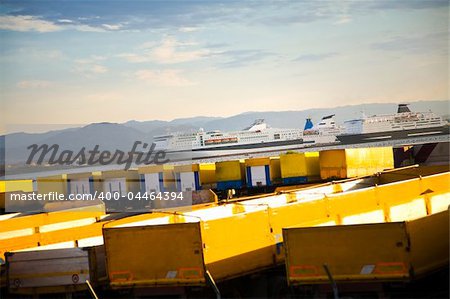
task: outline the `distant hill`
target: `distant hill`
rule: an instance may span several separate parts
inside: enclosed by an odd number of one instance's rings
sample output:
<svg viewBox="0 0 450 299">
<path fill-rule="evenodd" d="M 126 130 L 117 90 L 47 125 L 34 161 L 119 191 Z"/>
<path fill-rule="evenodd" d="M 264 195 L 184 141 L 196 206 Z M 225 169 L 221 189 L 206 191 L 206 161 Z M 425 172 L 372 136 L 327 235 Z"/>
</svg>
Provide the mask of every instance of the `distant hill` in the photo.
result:
<svg viewBox="0 0 450 299">
<path fill-rule="evenodd" d="M 189 118 L 182 118 L 169 121 L 154 120 L 141 122 L 132 120 L 122 124 L 114 123 L 97 123 L 77 128 L 66 129 L 37 134 L 23 133 L 15 133 L 0 137 L 0 160 L 3 152 L 6 148 L 6 164 L 23 163 L 27 158 L 29 151 L 27 147 L 32 144 L 58 144 L 61 150 L 66 149 L 77 151 L 84 146 L 88 149 L 92 149 L 96 144 L 100 145 L 100 149 L 119 150 L 129 150 L 135 141 L 152 142 L 153 136 L 176 132 L 197 130 L 201 127 L 207 130 L 220 130 L 225 131 L 240 130 L 248 126 L 256 119 L 263 118 L 271 127 L 286 128 L 303 128 L 306 117 L 311 117 L 315 124 L 325 115 L 335 114 L 337 123 L 341 123 L 347 120 L 359 117 L 363 110 L 366 115 L 395 113 L 398 104 L 374 103 L 332 108 L 312 109 L 297 111 L 259 112 L 247 112 L 229 117 L 206 117 L 202 116 Z M 411 110 L 418 111 L 426 111 L 431 110 L 438 114 L 449 116 L 449 101 L 420 101 L 410 103 Z"/>
</svg>

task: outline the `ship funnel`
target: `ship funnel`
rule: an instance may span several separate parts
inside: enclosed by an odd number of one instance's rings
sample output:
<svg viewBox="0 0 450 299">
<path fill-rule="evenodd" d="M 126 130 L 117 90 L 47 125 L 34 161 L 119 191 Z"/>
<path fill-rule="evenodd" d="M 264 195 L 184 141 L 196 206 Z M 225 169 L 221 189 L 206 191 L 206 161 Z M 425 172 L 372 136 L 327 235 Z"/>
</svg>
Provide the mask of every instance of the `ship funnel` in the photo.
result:
<svg viewBox="0 0 450 299">
<path fill-rule="evenodd" d="M 398 105 L 398 109 L 397 113 L 400 113 L 411 112 L 409 108 L 408 109 L 408 104 L 400 104 Z"/>
<path fill-rule="evenodd" d="M 311 120 L 311 118 L 307 118 L 306 121 L 304 128 L 304 130 L 308 130 L 313 128 L 313 124 Z"/>
</svg>

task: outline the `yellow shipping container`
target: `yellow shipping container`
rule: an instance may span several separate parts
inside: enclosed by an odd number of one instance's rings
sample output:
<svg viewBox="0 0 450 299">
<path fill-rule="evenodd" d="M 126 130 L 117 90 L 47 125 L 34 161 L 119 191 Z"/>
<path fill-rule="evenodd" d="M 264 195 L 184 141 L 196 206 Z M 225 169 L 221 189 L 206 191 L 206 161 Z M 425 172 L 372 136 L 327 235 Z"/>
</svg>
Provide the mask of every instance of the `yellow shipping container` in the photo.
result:
<svg viewBox="0 0 450 299">
<path fill-rule="evenodd" d="M 280 155 L 280 160 L 281 176 L 282 178 L 299 177 L 307 177 L 307 168 L 305 154 L 303 153 L 288 153 Z"/>
<path fill-rule="evenodd" d="M 241 161 L 237 160 L 233 161 L 226 161 L 216 162 L 215 167 L 216 165 L 216 176 L 217 182 L 236 181 L 240 180 L 244 180 L 245 174 L 245 165 Z"/>
<path fill-rule="evenodd" d="M 282 178 L 299 177 L 313 177 L 319 175 L 319 156 L 317 152 L 308 152 L 306 153 L 289 153 L 280 155 L 280 159 L 281 175 Z"/>
<path fill-rule="evenodd" d="M 180 165 L 174 166 L 174 172 L 176 173 L 189 172 L 198 172 L 199 174 L 200 182 L 202 185 L 207 184 L 212 184 L 216 183 L 216 177 L 215 170 L 216 172 L 216 167 L 214 163 L 202 163 L 198 164 Z"/>
<path fill-rule="evenodd" d="M 47 194 L 51 192 L 56 192 L 60 194 L 66 194 L 67 192 L 67 177 L 66 173 L 61 175 L 57 175 L 44 177 L 39 177 L 36 179 L 37 185 L 37 190 L 39 194 Z"/>
<path fill-rule="evenodd" d="M 380 147 L 376 148 L 357 148 L 321 151 L 319 156 L 320 172 L 321 179 L 340 178 L 347 178 L 370 175 L 382 171 L 386 169 L 390 169 L 394 167 L 393 151 L 392 147 Z"/>
<path fill-rule="evenodd" d="M 135 193 L 140 191 L 140 179 L 137 170 L 113 170 L 109 171 L 105 171 L 101 173 L 101 179 L 104 185 L 108 180 L 120 179 L 124 180 L 124 182 L 126 185 L 126 192 L 133 192 Z M 102 190 L 105 191 L 109 191 L 107 190 Z M 105 188 L 105 186 L 102 187 Z"/>
<path fill-rule="evenodd" d="M 174 166 L 165 164 L 163 165 L 153 165 L 141 167 L 138 168 L 138 173 L 141 175 L 149 174 L 154 173 L 163 173 L 163 181 L 164 187 L 168 190 L 175 190 L 175 183 Z"/>
<path fill-rule="evenodd" d="M 268 157 L 265 157 L 261 158 L 254 158 L 246 159 L 245 161 L 245 165 L 246 167 L 261 166 L 270 165 L 270 158 Z"/>
<path fill-rule="evenodd" d="M 334 280 L 347 282 L 364 281 L 378 281 L 409 280 L 425 273 L 447 265 L 449 261 L 449 213 L 447 209 L 446 211 L 409 221 L 386 223 L 320 227 L 296 228 L 283 228 L 283 235 L 286 257 L 286 267 L 289 284 L 329 283 L 329 279 L 322 265 L 327 264 Z"/>
<path fill-rule="evenodd" d="M 33 190 L 33 181 L 31 180 L 7 180 L 5 181 L 0 181 L 0 193 L 11 192 L 15 191 L 32 192 Z"/>
</svg>

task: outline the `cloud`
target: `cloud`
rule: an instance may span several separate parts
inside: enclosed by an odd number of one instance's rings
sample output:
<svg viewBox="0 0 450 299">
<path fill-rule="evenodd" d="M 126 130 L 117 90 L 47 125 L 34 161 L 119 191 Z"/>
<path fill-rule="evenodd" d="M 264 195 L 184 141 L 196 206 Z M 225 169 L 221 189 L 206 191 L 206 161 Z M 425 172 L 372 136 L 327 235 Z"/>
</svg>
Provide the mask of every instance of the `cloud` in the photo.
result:
<svg viewBox="0 0 450 299">
<path fill-rule="evenodd" d="M 362 1 L 358 4 L 359 1 L 354 2 L 355 6 L 365 6 L 370 9 L 384 10 L 395 9 L 417 9 L 415 10 L 435 8 L 448 7 L 448 0 L 414 0 L 402 1 L 380 0 L 372 0 L 370 1 Z"/>
<path fill-rule="evenodd" d="M 23 32 L 33 31 L 40 32 L 53 32 L 57 31 L 62 30 L 62 27 L 57 25 L 52 22 L 40 19 L 40 18 L 33 16 L 20 15 L 16 16 L 2 15 L 4 16 L 0 16 L 0 30 L 9 30 Z"/>
<path fill-rule="evenodd" d="M 302 55 L 295 59 L 293 60 L 296 61 L 311 62 L 324 60 L 337 55 L 339 53 L 333 52 L 328 52 L 330 53 L 314 54 L 310 54 Z"/>
<path fill-rule="evenodd" d="M 253 64 L 261 61 L 269 57 L 277 55 L 271 52 L 266 51 L 257 49 L 246 49 L 244 50 L 230 50 L 217 53 L 218 57 L 223 57 L 225 61 L 218 64 L 223 67 L 227 68 L 236 67 L 241 67 Z"/>
<path fill-rule="evenodd" d="M 182 27 L 177 30 L 180 32 L 186 33 L 198 31 L 200 29 L 197 27 Z"/>
<path fill-rule="evenodd" d="M 108 30 L 114 31 L 119 30 L 124 26 L 121 24 L 102 24 L 102 26 Z"/>
<path fill-rule="evenodd" d="M 123 58 L 132 63 L 151 62 L 162 64 L 173 64 L 197 60 L 212 54 L 212 52 L 208 49 L 192 49 L 198 45 L 193 42 L 181 42 L 172 37 L 166 37 L 159 43 L 155 45 L 155 43 L 147 43 L 141 46 L 141 53 L 127 53 L 119 54 L 118 56 Z"/>
<path fill-rule="evenodd" d="M 167 29 L 183 32 L 191 32 L 203 28 L 210 28 L 215 25 L 243 24 L 277 26 L 284 26 L 292 24 L 304 24 L 326 19 L 336 20 L 341 15 L 349 15 L 354 16 L 389 10 L 414 10 L 448 8 L 448 0 L 410 0 L 406 1 L 378 0 L 367 0 L 363 1 L 346 1 L 342 2 L 324 1 L 251 1 L 246 2 L 236 1 L 227 2 L 226 6 L 222 1 L 216 1 L 188 3 L 179 1 L 167 5 L 159 1 L 139 1 L 133 5 L 127 5 L 121 1 L 114 1 L 106 5 L 101 1 L 84 1 L 82 6 L 76 1 L 48 1 L 44 4 L 29 0 L 25 6 L 19 2 L 9 1 L 8 6 L 12 7 L 9 18 L 33 18 L 33 21 L 39 20 L 47 23 L 39 25 L 45 30 L 59 30 L 59 25 L 65 29 L 100 32 L 113 31 L 138 31 L 160 29 Z M 5 25 L 8 30 L 15 30 L 16 26 Z M 343 18 L 337 21 L 342 24 L 349 21 Z"/>
<path fill-rule="evenodd" d="M 95 75 L 103 74 L 107 72 L 108 72 L 108 68 L 100 64 L 99 61 L 106 59 L 102 56 L 93 56 L 89 59 L 84 59 L 76 60 L 75 62 L 74 71 L 82 74 L 87 77 L 91 77 Z"/>
<path fill-rule="evenodd" d="M 68 19 L 58 19 L 58 22 L 61 23 L 73 23 L 73 21 Z"/>
<path fill-rule="evenodd" d="M 21 81 L 17 83 L 17 87 L 24 89 L 42 88 L 46 88 L 52 86 L 53 84 L 53 83 L 49 81 L 39 80 L 28 80 L 24 81 Z"/>
<path fill-rule="evenodd" d="M 82 32 L 106 32 L 106 30 L 102 28 L 90 26 L 90 25 L 81 24 L 77 24 L 79 25 L 67 26 L 68 29 L 73 29 Z"/>
<path fill-rule="evenodd" d="M 159 86 L 172 87 L 179 87 L 190 86 L 195 85 L 195 83 L 187 79 L 182 76 L 182 71 L 177 69 L 157 70 L 150 70 L 140 70 L 135 73 L 136 78 L 142 81 L 155 85 Z"/>
<path fill-rule="evenodd" d="M 407 52 L 415 54 L 426 54 L 435 51 L 443 51 L 447 56 L 449 35 L 448 32 L 439 32 L 420 36 L 399 36 L 395 37 L 379 42 L 373 43 L 370 47 L 376 50 L 391 51 L 400 51 Z"/>
</svg>

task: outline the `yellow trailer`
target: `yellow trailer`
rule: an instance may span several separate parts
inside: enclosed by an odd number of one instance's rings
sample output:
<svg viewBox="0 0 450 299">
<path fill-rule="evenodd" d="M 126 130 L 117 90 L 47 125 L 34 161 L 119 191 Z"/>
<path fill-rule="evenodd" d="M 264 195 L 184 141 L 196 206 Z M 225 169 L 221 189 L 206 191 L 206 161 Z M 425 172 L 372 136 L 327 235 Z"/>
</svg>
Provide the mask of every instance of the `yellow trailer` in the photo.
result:
<svg viewBox="0 0 450 299">
<path fill-rule="evenodd" d="M 245 183 L 245 163 L 236 159 L 235 161 L 223 161 L 215 163 L 216 167 L 216 171 L 217 187 L 218 190 L 237 189 L 241 189 Z"/>
<path fill-rule="evenodd" d="M 285 184 L 294 184 L 303 183 L 320 180 L 319 165 L 319 153 L 315 152 L 300 153 L 296 152 L 288 152 L 288 153 L 280 155 L 280 163 L 282 182 Z"/>
<path fill-rule="evenodd" d="M 6 194 L 11 192 L 18 193 L 22 192 L 23 193 L 32 192 L 33 190 L 33 181 L 31 180 L 2 180 L 4 181 L 0 181 L 0 210 L 5 208 L 5 204 Z"/>
<path fill-rule="evenodd" d="M 100 180 L 101 172 L 84 172 L 80 173 L 67 174 L 66 177 L 67 181 L 67 185 L 66 189 L 68 194 L 71 194 L 80 196 L 84 194 L 89 194 L 93 195 L 97 192 L 102 191 L 101 184 Z"/>
<path fill-rule="evenodd" d="M 49 176 L 43 177 L 38 177 L 36 180 L 38 194 L 47 194 L 51 192 L 56 192 L 60 194 L 67 194 L 67 176 L 66 174 L 62 174 L 60 175 Z"/>
<path fill-rule="evenodd" d="M 394 168 L 394 164 L 393 151 L 392 147 L 376 147 L 372 148 L 353 148 L 321 151 L 319 155 L 320 175 L 322 179 L 338 179 L 355 177 L 369 175 L 388 169 Z"/>
<path fill-rule="evenodd" d="M 174 170 L 176 183 L 177 191 L 196 191 L 204 189 L 212 189 L 216 184 L 215 167 L 215 163 L 199 163 L 195 164 L 183 165 L 174 166 Z"/>
<path fill-rule="evenodd" d="M 333 279 L 337 282 L 373 282 L 403 280 L 408 281 L 445 266 L 449 264 L 449 210 L 409 221 L 385 223 L 316 227 L 292 227 L 283 229 L 283 237 L 286 255 L 286 271 L 289 285 L 310 284 L 328 284 L 330 280 L 323 265 L 328 267 Z"/>
<path fill-rule="evenodd" d="M 4 254 L 7 252 L 48 245 L 56 244 L 64 242 L 70 242 L 75 243 L 79 240 L 99 236 L 101 233 L 101 223 L 96 222 L 103 216 L 105 216 L 105 208 L 102 202 L 97 202 L 97 204 L 88 206 L 61 211 L 22 216 L 19 214 L 7 219 L 0 220 L 0 260 L 4 260 Z"/>
</svg>

